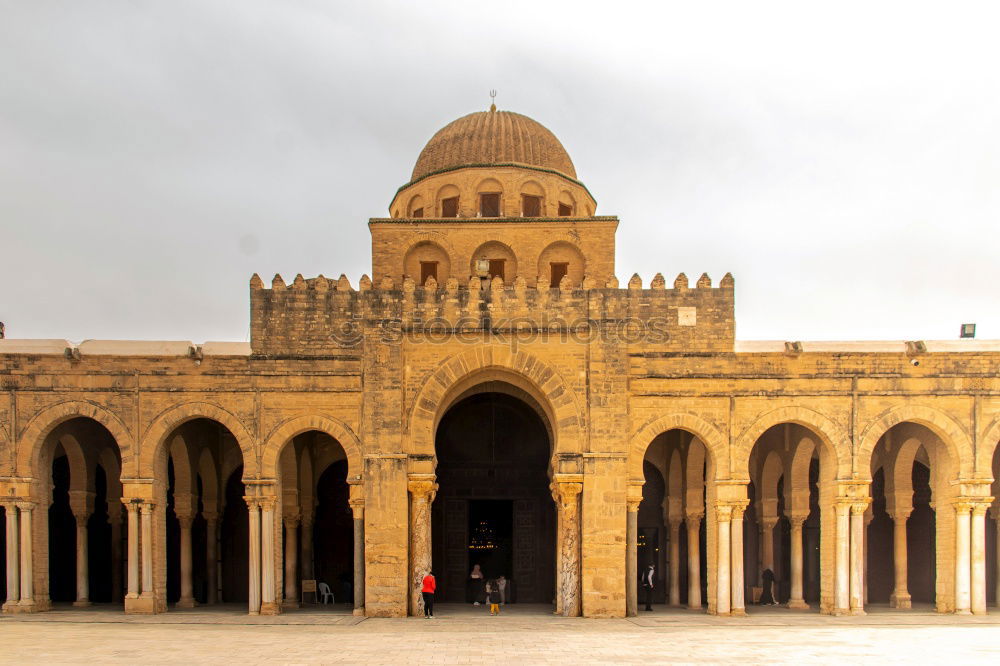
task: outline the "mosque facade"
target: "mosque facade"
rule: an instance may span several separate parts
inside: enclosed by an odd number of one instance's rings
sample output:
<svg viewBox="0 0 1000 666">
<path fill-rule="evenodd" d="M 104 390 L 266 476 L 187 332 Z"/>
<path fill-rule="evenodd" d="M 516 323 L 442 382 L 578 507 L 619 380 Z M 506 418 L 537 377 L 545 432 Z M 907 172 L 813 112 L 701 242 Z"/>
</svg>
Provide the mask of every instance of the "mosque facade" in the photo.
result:
<svg viewBox="0 0 1000 666">
<path fill-rule="evenodd" d="M 510 579 L 512 602 L 544 605 L 563 616 L 620 617 L 639 613 L 638 573 L 653 565 L 655 604 L 720 615 L 753 613 L 770 571 L 774 600 L 794 611 L 859 616 L 870 606 L 982 615 L 999 598 L 997 478 L 1000 474 L 1000 342 L 974 340 L 873 342 L 743 341 L 735 339 L 734 277 L 619 278 L 615 262 L 616 217 L 602 215 L 558 138 L 529 117 L 493 108 L 461 117 L 436 133 L 420 154 L 409 182 L 394 193 L 387 218 L 371 219 L 372 276 L 250 279 L 251 342 L 0 340 L 0 492 L 4 613 L 43 612 L 58 604 L 115 604 L 126 613 L 158 613 L 222 603 L 251 614 L 281 614 L 328 591 L 358 615 L 395 617 L 421 613 L 418 581 L 433 568 L 443 602 L 466 603 L 477 596 L 471 568 Z"/>
</svg>

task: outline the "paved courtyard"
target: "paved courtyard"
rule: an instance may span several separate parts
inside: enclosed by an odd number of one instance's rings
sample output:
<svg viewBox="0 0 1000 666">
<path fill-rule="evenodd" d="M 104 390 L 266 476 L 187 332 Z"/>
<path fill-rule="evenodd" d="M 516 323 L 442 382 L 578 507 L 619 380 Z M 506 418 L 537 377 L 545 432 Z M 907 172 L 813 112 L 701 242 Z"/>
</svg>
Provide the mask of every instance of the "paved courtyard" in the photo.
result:
<svg viewBox="0 0 1000 666">
<path fill-rule="evenodd" d="M 545 664 L 711 662 L 769 663 L 853 661 L 857 662 L 966 663 L 997 663 L 1000 659 L 1000 615 L 956 618 L 919 610 L 904 613 L 875 610 L 863 618 L 834 618 L 779 609 L 760 610 L 743 619 L 713 617 L 681 611 L 655 611 L 630 620 L 593 620 L 556 618 L 537 607 L 508 608 L 503 617 L 491 618 L 482 609 L 444 606 L 436 619 L 362 619 L 340 611 L 302 610 L 275 617 L 250 618 L 233 609 L 181 611 L 153 617 L 125 616 L 114 610 L 61 610 L 32 616 L 0 617 L 0 662 L 79 663 L 293 663 L 440 664 L 535 663 Z"/>
</svg>

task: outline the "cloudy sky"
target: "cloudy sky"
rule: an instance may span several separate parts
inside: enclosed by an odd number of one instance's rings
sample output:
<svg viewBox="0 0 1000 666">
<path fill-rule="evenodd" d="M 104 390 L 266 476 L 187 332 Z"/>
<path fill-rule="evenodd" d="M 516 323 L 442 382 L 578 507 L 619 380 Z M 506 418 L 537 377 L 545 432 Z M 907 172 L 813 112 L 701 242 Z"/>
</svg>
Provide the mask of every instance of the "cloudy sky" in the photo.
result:
<svg viewBox="0 0 1000 666">
<path fill-rule="evenodd" d="M 617 274 L 623 281 L 637 271 L 647 284 L 656 272 L 736 276 L 739 339 L 954 339 L 962 322 L 977 322 L 979 338 L 1000 338 L 1000 122 L 1000 47 L 994 3 L 777 2 L 431 2 L 42 0 L 0 0 L 0 313 L 9 337 L 245 340 L 248 329 L 249 275 L 348 275 L 353 283 L 370 268 L 368 218 L 384 216 L 395 189 L 406 182 L 421 147 L 437 129 L 460 115 L 489 107 L 488 89 L 498 89 L 497 106 L 530 115 L 561 138 L 603 214 L 618 214 Z"/>
</svg>

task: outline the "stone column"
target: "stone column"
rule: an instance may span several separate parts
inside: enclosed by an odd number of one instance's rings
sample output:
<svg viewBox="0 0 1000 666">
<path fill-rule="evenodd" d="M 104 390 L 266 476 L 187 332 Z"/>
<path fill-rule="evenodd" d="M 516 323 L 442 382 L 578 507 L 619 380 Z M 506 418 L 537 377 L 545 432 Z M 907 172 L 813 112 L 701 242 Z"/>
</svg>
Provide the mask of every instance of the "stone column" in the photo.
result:
<svg viewBox="0 0 1000 666">
<path fill-rule="evenodd" d="M 301 541 L 301 558 L 302 578 L 308 580 L 315 579 L 314 564 L 313 539 L 313 535 L 314 516 L 312 508 L 303 510 L 300 529 Z"/>
<path fill-rule="evenodd" d="M 993 507 L 993 516 L 995 523 L 996 537 L 995 541 L 996 545 L 995 554 L 995 595 L 996 605 L 1000 608 L 1000 503 Z"/>
<path fill-rule="evenodd" d="M 152 534 L 152 516 L 154 504 L 150 502 L 144 502 L 140 508 L 141 523 L 140 527 L 141 531 L 140 545 L 141 549 L 141 591 L 140 596 L 144 598 L 152 598 L 154 594 L 153 571 Z"/>
<path fill-rule="evenodd" d="M 745 606 L 744 559 L 744 547 L 743 543 L 744 529 L 744 517 L 745 505 L 737 504 L 732 506 L 731 528 L 731 550 L 730 554 L 731 566 L 731 614 L 738 616 L 746 615 Z"/>
<path fill-rule="evenodd" d="M 284 606 L 290 608 L 299 608 L 300 600 L 298 592 L 298 527 L 300 519 L 298 515 L 289 515 L 284 518 L 285 535 L 284 542 Z"/>
<path fill-rule="evenodd" d="M 180 608 L 193 608 L 196 604 L 193 591 L 193 563 L 192 540 L 192 528 L 194 516 L 186 514 L 178 514 L 177 517 L 180 527 L 179 547 L 180 551 L 180 597 L 176 605 Z"/>
<path fill-rule="evenodd" d="M 217 604 L 218 581 L 217 554 L 218 537 L 217 532 L 217 514 L 213 512 L 203 512 L 203 516 L 206 522 L 206 547 L 204 555 L 205 559 L 206 581 L 206 604 Z"/>
<path fill-rule="evenodd" d="M 29 612 L 34 610 L 35 604 L 33 593 L 33 547 L 32 513 L 35 505 L 33 502 L 18 502 L 20 534 L 20 595 L 18 606 L 20 610 Z"/>
<path fill-rule="evenodd" d="M 894 590 L 890 597 L 890 606 L 894 608 L 907 609 L 911 608 L 911 596 L 908 592 L 908 566 L 907 521 L 911 511 L 907 509 L 898 509 L 890 515 L 893 521 L 893 549 L 894 571 Z"/>
<path fill-rule="evenodd" d="M 641 494 L 638 498 L 631 496 L 627 497 L 626 562 L 626 616 L 638 616 L 638 592 L 637 551 L 638 529 L 638 509 L 641 502 Z M 641 485 L 638 490 L 641 493 Z"/>
<path fill-rule="evenodd" d="M 250 615 L 259 615 L 261 608 L 261 526 L 259 501 L 255 498 L 247 495 L 246 499 L 249 510 L 249 526 L 248 555 L 249 561 L 248 584 L 248 611 Z"/>
<path fill-rule="evenodd" d="M 804 568 L 803 555 L 803 525 L 808 516 L 800 514 L 789 514 L 789 520 L 791 529 L 790 542 L 791 589 L 788 605 L 789 609 L 808 609 L 809 605 L 804 601 L 803 584 L 803 572 Z"/>
<path fill-rule="evenodd" d="M 6 600 L 3 606 L 4 612 L 13 612 L 19 601 L 20 595 L 20 585 L 19 528 L 18 511 L 15 501 L 6 501 L 3 505 L 5 510 L 6 522 L 6 585 L 7 589 Z"/>
<path fill-rule="evenodd" d="M 851 504 L 843 502 L 838 502 L 835 506 L 836 518 L 835 578 L 834 615 L 850 613 L 850 592 L 849 588 L 850 574 L 850 516 Z"/>
<path fill-rule="evenodd" d="M 353 588 L 354 598 L 354 606 L 353 615 L 365 616 L 365 548 L 364 517 L 364 499 L 352 499 L 350 503 L 353 516 L 354 584 Z"/>
<path fill-rule="evenodd" d="M 971 556 L 971 610 L 973 614 L 982 615 L 986 614 L 986 565 L 985 532 L 985 514 L 990 504 L 981 502 L 975 504 L 972 509 Z"/>
<path fill-rule="evenodd" d="M 679 577 L 680 563 L 679 535 L 680 529 L 680 520 L 672 520 L 669 522 L 670 556 L 670 578 L 669 601 L 670 606 L 677 607 L 681 605 L 680 596 L 680 581 Z"/>
<path fill-rule="evenodd" d="M 774 573 L 774 528 L 778 520 L 777 516 L 764 516 L 761 521 L 762 566 L 762 570 L 770 569 Z"/>
<path fill-rule="evenodd" d="M 139 508 L 137 504 L 123 498 L 127 513 L 127 588 L 126 599 L 137 599 L 140 593 L 139 584 L 140 571 L 139 554 Z"/>
<path fill-rule="evenodd" d="M 79 514 L 74 516 L 76 524 L 76 577 L 77 597 L 73 605 L 77 607 L 86 607 L 91 605 L 89 598 L 89 544 L 87 523 L 89 515 L 85 514 Z"/>
<path fill-rule="evenodd" d="M 558 539 L 560 573 L 557 595 L 561 600 L 559 607 L 563 616 L 570 617 L 580 616 L 581 611 L 580 584 L 581 575 L 580 570 L 581 563 L 580 540 L 579 499 L 582 490 L 583 482 L 573 481 L 556 481 L 554 485 L 557 496 L 558 508 L 561 518 Z"/>
<path fill-rule="evenodd" d="M 850 553 L 849 557 L 850 569 L 850 609 L 852 614 L 864 615 L 863 583 L 864 569 L 864 514 L 868 503 L 853 503 L 850 510 Z"/>
<path fill-rule="evenodd" d="M 121 569 L 122 562 L 121 533 L 121 507 L 116 504 L 113 507 L 109 501 L 109 517 L 111 540 L 111 550 L 110 554 L 112 575 L 111 582 L 111 592 L 113 601 L 117 601 L 123 597 Z"/>
<path fill-rule="evenodd" d="M 704 513 L 691 513 L 686 515 L 688 562 L 688 609 L 702 609 L 700 573 L 700 526 Z"/>
<path fill-rule="evenodd" d="M 275 512 L 277 497 L 266 497 L 261 499 L 260 529 L 261 557 L 260 567 L 261 573 L 261 615 L 276 615 L 280 613 L 280 607 L 276 600 L 276 585 L 275 578 L 276 570 L 275 547 Z"/>
<path fill-rule="evenodd" d="M 971 613 L 970 586 L 971 560 L 970 553 L 971 519 L 971 503 L 960 501 L 955 504 L 956 517 L 955 532 L 955 614 L 967 614 Z"/>
<path fill-rule="evenodd" d="M 410 614 L 416 616 L 421 614 L 422 599 L 420 591 L 423 578 L 431 568 L 432 555 L 431 506 L 438 488 L 433 475 L 409 475 L 408 488 L 411 497 L 410 510 Z"/>
<path fill-rule="evenodd" d="M 732 506 L 726 505 L 717 505 L 715 514 L 717 523 L 717 554 L 716 615 L 729 615 L 731 610 L 731 524 Z"/>
</svg>

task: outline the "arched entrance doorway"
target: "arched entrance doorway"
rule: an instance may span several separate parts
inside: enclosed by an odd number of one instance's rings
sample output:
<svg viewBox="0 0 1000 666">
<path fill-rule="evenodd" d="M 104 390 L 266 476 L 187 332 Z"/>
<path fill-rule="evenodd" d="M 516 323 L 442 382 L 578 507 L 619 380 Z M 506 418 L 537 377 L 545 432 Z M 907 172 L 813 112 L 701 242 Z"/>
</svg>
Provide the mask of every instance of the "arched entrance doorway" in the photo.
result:
<svg viewBox="0 0 1000 666">
<path fill-rule="evenodd" d="M 508 602 L 552 604 L 556 593 L 556 511 L 549 487 L 550 433 L 539 411 L 518 396 L 515 387 L 484 385 L 481 390 L 456 401 L 440 419 L 435 438 L 438 490 L 432 509 L 432 563 L 438 579 L 438 600 L 446 602 L 470 602 L 482 599 L 481 581 L 470 579 L 472 568 L 478 564 L 487 579 L 503 576 L 509 581 Z"/>
<path fill-rule="evenodd" d="M 333 595 L 334 608 L 343 610 L 352 608 L 355 596 L 354 519 L 350 503 L 349 466 L 345 449 L 339 441 L 328 433 L 317 430 L 307 430 L 287 440 L 280 452 L 278 466 L 284 530 L 281 553 L 283 568 L 283 607 L 287 609 L 299 607 L 302 595 L 300 584 L 303 580 L 315 583 L 322 595 L 326 590 Z M 305 602 L 315 601 L 318 597 L 310 592 L 305 595 Z"/>
<path fill-rule="evenodd" d="M 42 457 L 45 468 L 52 474 L 47 480 L 48 510 L 45 516 L 48 541 L 47 592 L 52 603 L 70 602 L 79 607 L 89 606 L 93 603 L 121 603 L 123 599 L 122 584 L 124 573 L 122 562 L 123 543 L 120 471 L 121 463 L 117 443 L 106 427 L 91 418 L 77 417 L 58 425 L 47 438 Z"/>
</svg>

